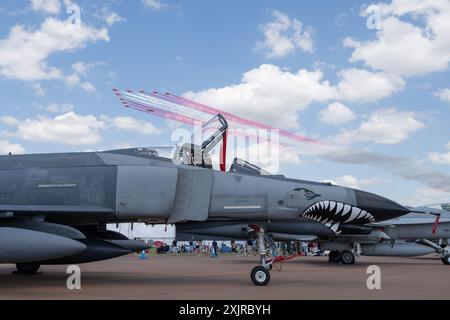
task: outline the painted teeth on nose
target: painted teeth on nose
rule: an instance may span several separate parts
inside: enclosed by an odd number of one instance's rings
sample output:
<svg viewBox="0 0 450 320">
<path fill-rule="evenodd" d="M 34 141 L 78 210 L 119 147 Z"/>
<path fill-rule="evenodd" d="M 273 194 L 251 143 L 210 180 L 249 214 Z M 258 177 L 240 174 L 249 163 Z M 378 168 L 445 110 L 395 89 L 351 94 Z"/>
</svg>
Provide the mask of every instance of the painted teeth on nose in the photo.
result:
<svg viewBox="0 0 450 320">
<path fill-rule="evenodd" d="M 353 207 L 352 210 L 352 212 L 350 216 L 344 223 L 346 223 L 354 220 L 360 215 L 361 211 L 362 210 L 356 207 Z"/>
<path fill-rule="evenodd" d="M 336 202 L 332 201 L 330 201 L 330 206 L 329 211 L 332 212 L 336 205 Z"/>
<path fill-rule="evenodd" d="M 341 211 L 344 206 L 342 203 L 338 202 L 337 205 L 336 214 L 340 214 Z"/>
<path fill-rule="evenodd" d="M 362 219 L 366 217 L 367 217 L 368 213 L 364 210 L 363 209 L 357 218 L 358 219 Z"/>
<path fill-rule="evenodd" d="M 344 209 L 341 215 L 342 217 L 348 214 L 352 208 L 353 207 L 347 204 L 344 206 Z"/>
<path fill-rule="evenodd" d="M 328 208 L 329 210 L 329 206 L 330 202 L 328 201 L 324 201 L 325 208 Z"/>
<path fill-rule="evenodd" d="M 338 223 L 334 225 L 330 228 L 333 232 L 337 233 L 336 232 L 339 227 L 339 223 Z"/>
</svg>

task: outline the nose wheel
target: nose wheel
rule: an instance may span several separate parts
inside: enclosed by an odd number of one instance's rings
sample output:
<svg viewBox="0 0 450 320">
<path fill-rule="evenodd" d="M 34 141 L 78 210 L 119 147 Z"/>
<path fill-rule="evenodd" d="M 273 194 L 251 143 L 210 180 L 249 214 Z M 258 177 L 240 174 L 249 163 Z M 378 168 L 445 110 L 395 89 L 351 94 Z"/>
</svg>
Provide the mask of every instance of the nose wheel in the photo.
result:
<svg viewBox="0 0 450 320">
<path fill-rule="evenodd" d="M 266 244 L 265 231 L 263 227 L 259 227 L 255 230 L 258 236 L 258 241 L 257 239 L 258 247 L 258 251 L 260 258 L 260 265 L 252 269 L 251 274 L 251 279 L 253 283 L 257 286 L 266 286 L 270 281 L 270 272 L 269 272 L 272 268 L 273 258 L 268 256 L 269 251 L 267 249 Z"/>
<path fill-rule="evenodd" d="M 251 270 L 251 279 L 253 283 L 257 286 L 266 286 L 270 281 L 270 273 L 268 269 L 266 267 L 262 266 L 257 266 Z"/>
<path fill-rule="evenodd" d="M 444 265 L 450 265 L 450 254 L 446 254 L 448 255 L 443 256 L 441 259 Z"/>
</svg>

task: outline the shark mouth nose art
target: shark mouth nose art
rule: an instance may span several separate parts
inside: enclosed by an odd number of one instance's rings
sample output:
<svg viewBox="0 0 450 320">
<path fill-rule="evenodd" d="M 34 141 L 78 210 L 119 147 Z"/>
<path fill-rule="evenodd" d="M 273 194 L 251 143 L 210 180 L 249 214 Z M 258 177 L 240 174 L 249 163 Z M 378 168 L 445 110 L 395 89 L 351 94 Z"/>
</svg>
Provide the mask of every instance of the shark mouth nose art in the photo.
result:
<svg viewBox="0 0 450 320">
<path fill-rule="evenodd" d="M 338 230 L 340 224 L 351 223 L 363 224 L 364 223 L 374 222 L 375 220 L 374 216 L 366 211 L 354 206 L 334 201 L 320 201 L 307 208 L 304 212 L 299 215 L 302 217 L 307 218 L 324 224 L 335 232 Z"/>
</svg>

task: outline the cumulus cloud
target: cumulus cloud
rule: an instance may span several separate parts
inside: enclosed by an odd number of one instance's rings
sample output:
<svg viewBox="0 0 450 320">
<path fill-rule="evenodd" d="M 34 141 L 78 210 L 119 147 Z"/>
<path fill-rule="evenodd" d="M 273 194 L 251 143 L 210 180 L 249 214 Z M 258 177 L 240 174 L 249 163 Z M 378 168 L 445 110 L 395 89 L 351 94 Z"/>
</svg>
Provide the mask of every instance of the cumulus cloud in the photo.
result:
<svg viewBox="0 0 450 320">
<path fill-rule="evenodd" d="M 302 69 L 295 73 L 284 71 L 273 65 L 264 64 L 257 68 L 246 72 L 243 76 L 240 84 L 232 85 L 221 88 L 215 88 L 195 93 L 189 92 L 185 94 L 187 98 L 215 106 L 221 109 L 244 117 L 280 127 L 297 128 L 297 112 L 304 109 L 313 102 L 325 102 L 337 96 L 337 90 L 327 81 L 323 80 L 323 74 L 319 71 L 309 71 Z"/>
<path fill-rule="evenodd" d="M 302 69 L 295 73 L 270 64 L 264 64 L 243 74 L 241 83 L 219 88 L 213 88 L 198 92 L 191 92 L 185 93 L 186 97 L 244 117 L 283 128 L 297 128 L 298 112 L 304 110 L 313 102 L 323 103 L 332 100 L 338 100 L 356 102 L 373 102 L 387 97 L 402 88 L 404 84 L 402 80 L 395 76 L 387 74 L 354 69 L 346 70 L 339 73 L 340 80 L 336 86 L 323 78 L 323 74 L 320 70 L 310 71 Z"/>
<path fill-rule="evenodd" d="M 103 117 L 103 119 L 107 119 L 114 127 L 124 130 L 132 131 L 138 133 L 146 135 L 158 135 L 162 133 L 162 131 L 154 126 L 153 124 L 142 120 L 138 120 L 134 118 L 130 117 L 117 117 L 110 119 Z"/>
<path fill-rule="evenodd" d="M 42 97 L 46 95 L 46 88 L 41 85 L 43 84 L 39 83 L 33 83 L 32 86 L 33 91 L 34 89 L 35 94 Z"/>
<path fill-rule="evenodd" d="M 94 15 L 98 18 L 103 21 L 109 26 L 111 26 L 117 23 L 126 21 L 126 19 L 122 17 L 117 13 L 112 11 L 107 7 L 102 7 L 100 11 Z"/>
<path fill-rule="evenodd" d="M 110 26 L 114 25 L 115 23 L 122 22 L 126 21 L 126 19 L 120 16 L 115 12 L 109 12 L 105 17 L 105 22 Z"/>
<path fill-rule="evenodd" d="M 10 116 L 4 116 L 0 117 L 0 122 L 6 125 L 13 126 L 18 124 L 19 122 L 19 120 L 14 117 Z"/>
<path fill-rule="evenodd" d="M 43 12 L 47 14 L 55 14 L 53 15 L 59 14 L 59 13 L 61 9 L 61 4 L 60 0 L 31 0 L 31 6 L 34 11 L 38 11 Z"/>
<path fill-rule="evenodd" d="M 440 89 L 433 94 L 442 101 L 450 103 L 450 89 Z"/>
<path fill-rule="evenodd" d="M 1 141 L 0 142 L 0 154 L 6 155 L 11 153 L 12 154 L 24 154 L 25 152 L 25 150 L 21 145 L 17 144 L 10 143 L 9 141 L 3 140 Z"/>
<path fill-rule="evenodd" d="M 436 164 L 450 164 L 450 151 L 446 153 L 444 153 L 434 152 L 429 154 L 428 159 L 429 157 L 429 160 Z M 446 146 L 447 149 L 450 149 L 450 141 Z"/>
<path fill-rule="evenodd" d="M 417 115 L 413 112 L 405 111 L 399 111 L 393 108 L 388 109 L 381 109 L 372 113 L 367 120 L 362 122 L 360 126 L 356 129 L 342 132 L 332 139 L 337 142 L 350 144 L 357 142 L 371 141 L 378 144 L 397 144 L 409 138 L 410 134 L 420 129 L 425 128 L 425 125 L 417 119 Z"/>
<path fill-rule="evenodd" d="M 0 122 L 17 128 L 15 132 L 2 132 L 4 136 L 16 137 L 28 141 L 56 143 L 78 146 L 85 145 L 94 145 L 102 141 L 101 130 L 112 129 L 126 130 L 148 135 L 156 135 L 162 133 L 150 123 L 128 117 L 121 117 L 111 118 L 104 116 L 97 117 L 92 115 L 80 115 L 72 111 L 52 117 L 40 116 L 35 119 L 27 119 L 23 121 L 9 116 L 0 118 Z M 60 112 L 62 108 L 67 108 L 71 105 L 51 105 L 47 107 L 50 111 Z"/>
<path fill-rule="evenodd" d="M 376 40 L 358 41 L 352 38 L 344 39 L 344 45 L 353 49 L 350 62 L 361 61 L 372 68 L 407 77 L 427 74 L 427 73 L 446 70 L 450 61 L 450 35 L 448 31 L 450 27 L 450 2 L 446 0 L 394 0 L 390 3 L 379 3 L 382 21 L 379 29 L 376 33 Z M 369 14 L 364 12 L 363 17 Z"/>
<path fill-rule="evenodd" d="M 50 118 L 42 116 L 37 119 L 27 119 L 18 123 L 17 127 L 17 131 L 14 135 L 28 141 L 45 142 L 58 143 L 72 145 L 91 145 L 96 144 L 101 141 L 100 129 L 105 128 L 106 123 L 99 121 L 96 117 L 91 115 L 86 116 L 78 115 L 72 111 L 64 114 L 59 115 L 54 118 Z"/>
<path fill-rule="evenodd" d="M 142 0 L 142 4 L 143 3 L 145 7 L 150 8 L 150 9 L 158 11 L 165 7 L 167 5 L 163 4 L 160 0 Z"/>
<path fill-rule="evenodd" d="M 366 70 L 353 68 L 344 70 L 339 73 L 341 80 L 338 85 L 339 94 L 342 100 L 353 102 L 364 103 L 374 102 L 388 97 L 404 88 L 405 82 L 402 78 L 396 75 L 383 72 L 371 72 Z"/>
<path fill-rule="evenodd" d="M 303 27 L 303 24 L 299 20 L 290 18 L 285 14 L 279 11 L 275 10 L 272 13 L 273 21 L 261 27 L 261 30 L 264 34 L 264 40 L 257 43 L 256 48 L 258 50 L 264 51 L 267 58 L 275 58 L 284 57 L 295 52 L 299 49 L 306 52 L 312 52 L 314 49 L 314 43 L 312 37 L 312 27 Z"/>
<path fill-rule="evenodd" d="M 326 109 L 321 111 L 319 115 L 321 120 L 322 121 L 333 125 L 337 125 L 349 122 L 355 119 L 355 115 L 353 111 L 346 106 L 340 103 L 331 103 Z"/>
<path fill-rule="evenodd" d="M 351 175 L 345 175 L 341 177 L 340 177 L 335 180 L 331 180 L 325 181 L 323 182 L 330 182 L 333 184 L 347 187 L 351 188 L 358 189 L 387 182 L 382 179 L 376 178 L 369 178 L 359 179 Z"/>
<path fill-rule="evenodd" d="M 62 104 L 55 103 L 51 103 L 44 107 L 45 111 L 46 111 L 50 113 L 66 113 L 71 111 L 74 109 L 74 105 L 66 103 L 60 103 Z"/>
<path fill-rule="evenodd" d="M 21 25 L 17 25 L 12 28 L 6 38 L 0 41 L 0 74 L 6 78 L 27 81 L 52 80 L 61 80 L 71 85 L 80 85 L 89 89 L 87 83 L 81 81 L 77 73 L 67 76 L 61 69 L 49 65 L 48 58 L 52 55 L 59 52 L 72 52 L 83 48 L 89 43 L 95 43 L 99 41 L 109 41 L 108 32 L 106 28 L 99 29 L 84 25 L 77 27 L 64 21 L 59 20 L 49 16 L 41 25 L 37 30 L 28 29 Z"/>
</svg>

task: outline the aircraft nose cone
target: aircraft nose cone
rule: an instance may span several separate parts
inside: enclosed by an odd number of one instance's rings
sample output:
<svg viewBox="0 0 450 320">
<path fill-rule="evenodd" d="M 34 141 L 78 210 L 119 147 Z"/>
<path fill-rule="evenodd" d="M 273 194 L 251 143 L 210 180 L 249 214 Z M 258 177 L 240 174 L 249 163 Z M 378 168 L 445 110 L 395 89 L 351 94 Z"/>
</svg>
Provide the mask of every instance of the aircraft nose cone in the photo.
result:
<svg viewBox="0 0 450 320">
<path fill-rule="evenodd" d="M 383 197 L 370 193 L 358 190 L 354 190 L 356 201 L 358 207 L 367 211 L 371 213 L 375 219 L 375 221 L 381 221 L 390 219 L 398 217 L 406 214 L 410 212 L 410 210 L 403 206 L 393 201 Z"/>
</svg>

